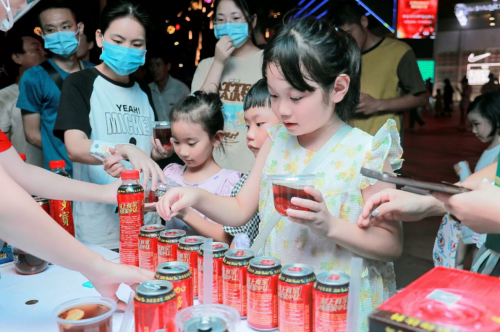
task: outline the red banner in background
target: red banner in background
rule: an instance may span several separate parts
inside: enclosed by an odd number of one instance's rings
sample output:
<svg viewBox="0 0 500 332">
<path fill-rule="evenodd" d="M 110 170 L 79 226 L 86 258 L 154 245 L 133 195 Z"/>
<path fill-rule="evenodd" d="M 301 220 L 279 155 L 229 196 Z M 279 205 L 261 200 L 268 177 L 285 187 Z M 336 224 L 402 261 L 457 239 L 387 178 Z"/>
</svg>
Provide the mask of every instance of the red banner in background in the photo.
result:
<svg viewBox="0 0 500 332">
<path fill-rule="evenodd" d="M 398 0 L 398 12 L 397 37 L 403 39 L 425 39 L 429 38 L 434 39 L 436 32 L 435 28 L 436 26 L 437 14 L 438 0 Z"/>
</svg>

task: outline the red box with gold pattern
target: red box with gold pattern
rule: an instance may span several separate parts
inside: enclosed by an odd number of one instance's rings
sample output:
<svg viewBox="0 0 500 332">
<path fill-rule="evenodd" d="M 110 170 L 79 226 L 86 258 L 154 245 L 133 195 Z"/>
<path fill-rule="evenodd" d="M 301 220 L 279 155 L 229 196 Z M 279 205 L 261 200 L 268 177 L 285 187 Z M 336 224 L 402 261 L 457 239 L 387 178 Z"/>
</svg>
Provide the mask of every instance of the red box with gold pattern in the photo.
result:
<svg viewBox="0 0 500 332">
<path fill-rule="evenodd" d="M 485 332 L 500 331 L 500 279 L 461 270 L 439 267 L 430 271 L 384 303 L 370 315 L 369 320 L 370 332 L 406 332 L 410 331 L 427 332 L 463 332 L 480 331 Z"/>
</svg>

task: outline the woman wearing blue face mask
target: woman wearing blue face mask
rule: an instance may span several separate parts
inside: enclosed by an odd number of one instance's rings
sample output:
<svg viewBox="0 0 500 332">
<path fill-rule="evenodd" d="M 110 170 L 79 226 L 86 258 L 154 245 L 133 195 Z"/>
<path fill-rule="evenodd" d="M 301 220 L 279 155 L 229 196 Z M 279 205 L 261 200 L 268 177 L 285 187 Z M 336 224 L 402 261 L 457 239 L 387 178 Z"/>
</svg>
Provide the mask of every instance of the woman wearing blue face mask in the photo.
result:
<svg viewBox="0 0 500 332">
<path fill-rule="evenodd" d="M 145 63 L 146 37 L 150 24 L 148 16 L 141 6 L 124 1 L 106 7 L 101 15 L 100 29 L 96 31 L 96 41 L 102 52 L 100 59 L 104 61 L 96 67 L 69 76 L 64 83 L 54 134 L 64 141 L 69 157 L 74 163 L 74 179 L 100 184 L 111 183 L 114 179 L 104 171 L 102 161 L 94 157 L 112 148 L 116 150 L 121 159 L 128 159 L 134 167 L 143 173 L 143 186 L 147 185 L 148 178 L 151 174 L 154 191 L 159 178 L 166 183 L 165 178 L 160 168 L 151 158 L 158 160 L 168 157 L 172 152 L 164 150 L 160 143 L 156 144 L 152 138 L 152 126 L 156 116 L 150 91 L 147 85 L 129 76 Z M 74 202 L 74 219 L 77 238 L 111 249 L 117 249 L 119 245 L 119 221 L 116 206 L 97 203 Z"/>
<path fill-rule="evenodd" d="M 214 31 L 215 37 L 219 40 L 216 46 L 214 57 L 201 61 L 193 78 L 192 91 L 203 90 L 213 92 L 219 91 L 220 96 L 224 104 L 225 126 L 225 135 L 228 144 L 225 155 L 215 154 L 216 162 L 224 168 L 237 170 L 241 172 L 247 172 L 251 169 L 255 159 L 252 152 L 247 148 L 245 139 L 247 131 L 244 118 L 243 101 L 251 86 L 262 78 L 262 51 L 254 44 L 252 37 L 257 21 L 257 16 L 251 6 L 252 0 L 215 0 Z"/>
</svg>

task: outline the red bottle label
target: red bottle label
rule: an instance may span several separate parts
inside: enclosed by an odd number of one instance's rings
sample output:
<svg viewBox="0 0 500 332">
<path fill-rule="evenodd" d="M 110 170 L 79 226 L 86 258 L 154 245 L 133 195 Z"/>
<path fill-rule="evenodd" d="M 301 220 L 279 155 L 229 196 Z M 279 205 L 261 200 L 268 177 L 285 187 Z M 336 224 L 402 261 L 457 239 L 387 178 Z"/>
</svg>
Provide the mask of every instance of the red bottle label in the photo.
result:
<svg viewBox="0 0 500 332">
<path fill-rule="evenodd" d="M 118 193 L 118 202 L 120 225 L 120 263 L 130 265 L 139 266 L 138 247 L 138 236 L 144 221 L 143 217 L 144 199 L 144 192 L 142 188 L 135 193 Z"/>
<path fill-rule="evenodd" d="M 73 236 L 75 236 L 73 216 L 72 213 L 72 206 L 71 201 L 61 200 L 50 200 L 50 209 L 51 217 L 62 227 L 69 233 Z"/>
</svg>

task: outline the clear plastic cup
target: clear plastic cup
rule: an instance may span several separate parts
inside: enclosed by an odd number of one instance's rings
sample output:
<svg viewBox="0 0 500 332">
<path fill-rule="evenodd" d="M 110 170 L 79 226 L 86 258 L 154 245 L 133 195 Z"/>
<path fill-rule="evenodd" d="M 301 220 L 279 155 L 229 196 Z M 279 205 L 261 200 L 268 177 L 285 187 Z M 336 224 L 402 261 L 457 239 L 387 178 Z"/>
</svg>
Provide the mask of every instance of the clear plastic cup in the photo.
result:
<svg viewBox="0 0 500 332">
<path fill-rule="evenodd" d="M 166 148 L 169 149 L 171 148 L 171 142 L 170 140 L 172 136 L 170 122 L 166 121 L 156 121 L 153 126 L 153 134 L 155 139 L 159 139 L 161 144 Z"/>
<path fill-rule="evenodd" d="M 60 332 L 91 332 L 95 331 L 104 332 L 112 332 L 112 315 L 115 311 L 117 306 L 116 302 L 108 298 L 100 297 L 85 297 L 66 302 L 60 305 L 55 309 L 54 313 L 56 317 L 58 326 Z"/>
<path fill-rule="evenodd" d="M 295 197 L 312 200 L 314 199 L 304 191 L 305 187 L 314 187 L 316 178 L 317 175 L 311 174 L 309 175 L 276 175 L 270 176 L 273 188 L 274 204 L 277 212 L 283 216 L 287 216 L 286 211 L 288 209 L 300 210 L 305 211 L 309 211 L 309 209 L 296 206 L 291 203 L 291 199 Z"/>
<path fill-rule="evenodd" d="M 35 256 L 28 253 L 18 248 L 13 247 L 13 256 L 14 264 L 16 271 L 20 274 L 27 275 L 31 275 L 40 273 L 46 270 L 48 266 L 48 262 Z"/>
<path fill-rule="evenodd" d="M 223 320 L 228 332 L 235 332 L 240 321 L 240 316 L 237 310 L 231 307 L 219 304 L 209 304 L 205 305 L 199 305 L 187 308 L 179 312 L 176 317 L 176 324 L 180 332 L 184 332 L 184 327 L 193 324 L 197 324 L 193 326 L 203 327 L 205 330 L 210 331 L 206 324 L 214 324 L 214 327 L 221 324 L 219 318 Z"/>
<path fill-rule="evenodd" d="M 166 192 L 169 189 L 173 187 L 181 187 L 181 185 L 180 185 L 174 181 L 173 181 L 168 178 L 167 179 L 167 184 L 164 184 L 159 180 L 156 191 L 154 192 L 154 196 L 159 197 L 163 196 Z"/>
</svg>

